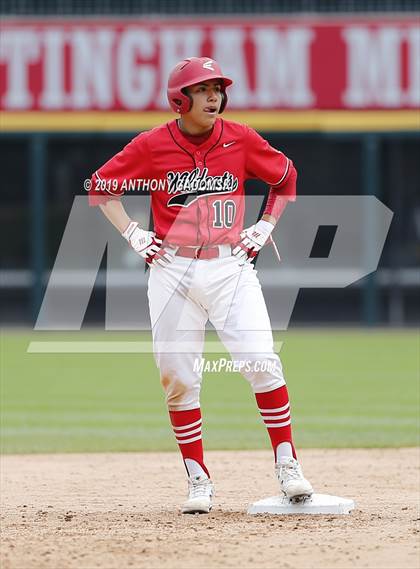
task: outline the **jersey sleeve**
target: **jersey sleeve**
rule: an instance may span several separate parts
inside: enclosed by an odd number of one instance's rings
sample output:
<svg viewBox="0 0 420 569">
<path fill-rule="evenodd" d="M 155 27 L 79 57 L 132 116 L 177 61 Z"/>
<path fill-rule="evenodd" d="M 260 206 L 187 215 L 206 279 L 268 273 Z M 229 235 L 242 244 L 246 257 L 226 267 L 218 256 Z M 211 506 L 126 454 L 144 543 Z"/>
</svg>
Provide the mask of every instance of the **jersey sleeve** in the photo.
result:
<svg viewBox="0 0 420 569">
<path fill-rule="evenodd" d="M 120 152 L 115 155 L 97 170 L 93 174 L 91 180 L 91 186 L 89 192 L 89 205 L 94 206 L 105 203 L 110 200 L 120 199 L 126 189 L 130 187 L 129 180 L 140 179 L 145 179 L 149 178 L 150 158 L 146 140 L 143 135 L 139 135 L 129 142 Z"/>
<path fill-rule="evenodd" d="M 271 188 L 284 197 L 293 201 L 296 199 L 296 171 L 291 160 L 282 152 L 274 148 L 254 130 L 249 127 L 247 138 L 246 163 L 246 179 L 255 178 L 259 179 L 268 184 Z"/>
</svg>

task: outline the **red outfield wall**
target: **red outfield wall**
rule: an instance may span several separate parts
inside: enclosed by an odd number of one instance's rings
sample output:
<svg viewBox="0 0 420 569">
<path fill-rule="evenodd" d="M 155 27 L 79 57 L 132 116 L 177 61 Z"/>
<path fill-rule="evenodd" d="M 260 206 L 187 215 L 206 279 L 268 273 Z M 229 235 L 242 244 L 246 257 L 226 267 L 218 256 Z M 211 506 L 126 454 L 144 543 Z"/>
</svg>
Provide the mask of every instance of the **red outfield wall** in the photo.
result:
<svg viewBox="0 0 420 569">
<path fill-rule="evenodd" d="M 206 55 L 219 61 L 225 73 L 236 81 L 230 92 L 229 109 L 234 110 L 256 109 L 261 110 L 362 109 L 414 109 L 420 106 L 420 27 L 414 18 L 389 18 L 380 20 L 363 18 L 321 19 L 276 19 L 225 19 L 153 20 L 149 19 L 119 20 L 4 20 L 1 26 L 0 53 L 0 108 L 6 111 L 119 111 L 169 110 L 166 99 L 166 79 L 170 68 L 179 60 L 192 55 Z"/>
</svg>

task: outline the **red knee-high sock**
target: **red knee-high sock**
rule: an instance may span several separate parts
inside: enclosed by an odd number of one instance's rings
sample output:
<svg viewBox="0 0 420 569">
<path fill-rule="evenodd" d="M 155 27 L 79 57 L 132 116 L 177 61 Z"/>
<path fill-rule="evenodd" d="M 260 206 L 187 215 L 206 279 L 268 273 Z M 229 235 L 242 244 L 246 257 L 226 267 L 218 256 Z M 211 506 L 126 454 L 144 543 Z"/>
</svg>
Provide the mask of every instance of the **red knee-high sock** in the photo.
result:
<svg viewBox="0 0 420 569">
<path fill-rule="evenodd" d="M 169 411 L 170 418 L 176 439 L 184 460 L 188 458 L 196 461 L 203 469 L 210 478 L 209 473 L 204 463 L 203 455 L 202 432 L 201 427 L 202 423 L 200 407 L 195 409 L 180 411 Z"/>
<path fill-rule="evenodd" d="M 258 407 L 269 434 L 276 459 L 276 449 L 279 444 L 285 442 L 289 442 L 292 448 L 293 457 L 296 458 L 296 454 L 292 439 L 290 408 L 288 393 L 286 385 L 268 392 L 255 394 Z"/>
</svg>

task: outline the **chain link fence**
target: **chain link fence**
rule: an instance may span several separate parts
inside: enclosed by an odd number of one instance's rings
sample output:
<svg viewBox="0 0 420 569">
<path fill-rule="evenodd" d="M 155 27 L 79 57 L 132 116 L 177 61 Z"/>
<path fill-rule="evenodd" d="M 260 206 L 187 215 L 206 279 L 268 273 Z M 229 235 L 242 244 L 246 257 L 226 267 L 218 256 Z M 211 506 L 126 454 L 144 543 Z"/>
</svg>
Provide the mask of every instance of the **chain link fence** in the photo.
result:
<svg viewBox="0 0 420 569">
<path fill-rule="evenodd" d="M 253 0 L 215 0 L 207 4 L 200 0 L 45 0 L 0 0 L 0 14 L 4 16 L 64 16 L 90 15 L 94 16 L 113 15 L 131 15 L 136 14 L 153 15 L 236 14 L 255 14 L 262 15 L 266 14 L 333 13 L 372 13 L 415 12 L 420 13 L 420 0 L 261 0 L 257 2 Z"/>
</svg>

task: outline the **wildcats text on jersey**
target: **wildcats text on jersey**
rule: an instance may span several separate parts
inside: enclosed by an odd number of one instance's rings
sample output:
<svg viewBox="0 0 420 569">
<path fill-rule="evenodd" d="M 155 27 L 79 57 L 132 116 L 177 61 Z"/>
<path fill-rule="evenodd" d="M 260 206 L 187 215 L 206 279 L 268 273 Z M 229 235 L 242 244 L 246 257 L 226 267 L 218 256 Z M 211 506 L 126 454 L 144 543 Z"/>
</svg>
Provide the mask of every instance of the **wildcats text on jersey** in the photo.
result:
<svg viewBox="0 0 420 569">
<path fill-rule="evenodd" d="M 167 173 L 168 185 L 168 194 L 176 194 L 168 200 L 167 205 L 169 207 L 175 206 L 188 207 L 199 198 L 211 194 L 222 194 L 231 193 L 237 190 L 238 186 L 238 178 L 226 170 L 221 176 L 214 175 L 214 176 L 208 174 L 208 168 L 203 168 L 202 172 L 200 168 L 196 168 L 192 171 L 176 172 L 171 171 Z"/>
</svg>

